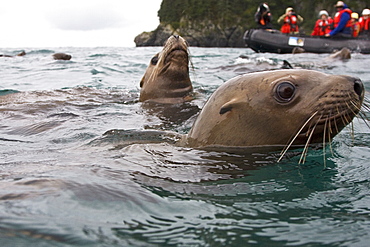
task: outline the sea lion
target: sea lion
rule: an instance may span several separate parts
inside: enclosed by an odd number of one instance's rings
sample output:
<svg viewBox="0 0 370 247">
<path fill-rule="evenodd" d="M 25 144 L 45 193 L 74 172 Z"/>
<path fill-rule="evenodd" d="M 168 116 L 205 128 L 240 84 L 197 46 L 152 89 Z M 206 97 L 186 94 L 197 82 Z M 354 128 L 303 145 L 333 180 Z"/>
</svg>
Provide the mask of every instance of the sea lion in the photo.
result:
<svg viewBox="0 0 370 247">
<path fill-rule="evenodd" d="M 333 52 L 333 53 L 326 57 L 317 61 L 318 62 L 305 62 L 293 63 L 294 68 L 300 68 L 309 69 L 314 68 L 327 69 L 331 69 L 335 68 L 338 64 L 335 62 L 345 62 L 350 59 L 351 59 L 351 51 L 347 48 L 342 48 L 341 50 Z"/>
<path fill-rule="evenodd" d="M 71 55 L 63 53 L 56 53 L 52 55 L 53 59 L 56 60 L 69 60 L 73 57 Z"/>
<path fill-rule="evenodd" d="M 360 112 L 365 94 L 364 86 L 359 78 L 342 75 L 331 75 L 317 71 L 300 69 L 288 69 L 249 73 L 235 77 L 226 82 L 217 89 L 207 101 L 194 123 L 189 133 L 183 135 L 164 131 L 150 132 L 150 141 L 166 142 L 170 139 L 179 146 L 211 150 L 243 150 L 243 148 L 264 148 L 268 146 L 268 150 L 283 150 L 281 156 L 282 158 L 290 147 L 304 147 L 303 158 L 310 144 L 323 144 L 330 143 L 334 136 L 340 132 Z M 106 138 L 116 134 L 124 136 L 126 131 L 113 130 L 106 133 Z M 145 139 L 147 131 L 135 131 L 135 135 L 139 135 L 141 144 Z M 125 137 L 125 142 L 129 145 L 136 142 Z"/>
<path fill-rule="evenodd" d="M 328 58 L 329 59 L 342 60 L 346 60 L 351 59 L 351 51 L 347 48 L 342 48 L 342 49 L 331 54 Z"/>
<path fill-rule="evenodd" d="M 18 54 L 14 56 L 10 55 L 8 55 L 0 54 L 0 57 L 8 57 L 23 56 L 27 54 L 25 53 L 27 52 L 23 51 Z"/>
<path fill-rule="evenodd" d="M 239 63 L 231 65 L 221 66 L 214 68 L 216 70 L 220 70 L 232 71 L 239 75 L 252 72 L 264 71 L 269 70 L 288 69 L 292 69 L 293 67 L 287 60 L 283 60 L 282 63 L 276 64 L 275 63 L 271 64 L 272 63 L 265 61 L 261 61 L 263 62 L 256 61 L 256 63 L 250 63 L 249 57 L 242 55 L 238 57 L 241 59 L 242 63 Z M 244 63 L 243 61 L 244 59 L 248 60 Z"/>
<path fill-rule="evenodd" d="M 325 59 L 347 60 L 351 58 L 351 50 L 345 47 L 338 51 L 335 51 Z M 296 54 L 305 53 L 305 51 L 304 49 L 299 47 L 295 47 L 292 52 L 292 54 Z"/>
<path fill-rule="evenodd" d="M 140 93 L 140 101 L 153 101 L 159 103 L 179 103 L 192 99 L 189 95 L 193 90 L 191 81 L 189 75 L 189 58 L 187 41 L 179 36 L 170 36 L 164 46 L 162 51 L 154 56 L 151 60 L 149 65 L 140 83 L 141 90 Z"/>
<path fill-rule="evenodd" d="M 327 143 L 352 120 L 360 110 L 364 97 L 364 87 L 360 79 L 348 76 L 332 75 L 310 70 L 294 69 L 251 73 L 235 77 L 219 87 L 207 101 L 186 138 L 186 145 L 192 147 L 220 146 L 225 147 L 277 146 L 306 145 L 310 143 Z"/>
<path fill-rule="evenodd" d="M 305 53 L 305 50 L 303 48 L 299 47 L 294 47 L 292 51 L 292 54 L 298 54 Z"/>
</svg>

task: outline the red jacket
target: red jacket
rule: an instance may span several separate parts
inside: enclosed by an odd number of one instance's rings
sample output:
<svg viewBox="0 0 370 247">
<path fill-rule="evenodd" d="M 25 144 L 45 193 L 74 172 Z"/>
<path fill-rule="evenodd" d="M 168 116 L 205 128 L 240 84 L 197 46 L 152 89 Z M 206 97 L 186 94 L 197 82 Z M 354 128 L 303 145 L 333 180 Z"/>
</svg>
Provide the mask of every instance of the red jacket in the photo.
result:
<svg viewBox="0 0 370 247">
<path fill-rule="evenodd" d="M 297 17 L 294 15 L 286 15 L 284 19 L 284 23 L 281 28 L 281 32 L 284 33 L 289 33 L 298 32 L 299 30 L 297 23 L 298 21 Z"/>
<path fill-rule="evenodd" d="M 333 19 L 329 17 L 326 21 L 325 19 L 325 21 L 321 19 L 317 20 L 313 31 L 311 34 L 313 36 L 323 36 L 331 31 L 333 27 Z"/>
<path fill-rule="evenodd" d="M 359 22 L 361 28 L 361 32 L 362 31 L 370 30 L 370 18 L 366 19 L 366 20 L 362 17 L 360 17 Z"/>
</svg>

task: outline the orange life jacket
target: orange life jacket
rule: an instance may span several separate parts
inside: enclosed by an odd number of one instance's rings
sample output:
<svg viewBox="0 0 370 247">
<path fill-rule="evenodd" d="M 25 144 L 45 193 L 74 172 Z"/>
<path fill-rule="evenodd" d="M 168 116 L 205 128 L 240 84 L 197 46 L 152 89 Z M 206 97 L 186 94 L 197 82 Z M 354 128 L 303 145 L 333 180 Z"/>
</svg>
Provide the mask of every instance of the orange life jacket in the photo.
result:
<svg viewBox="0 0 370 247">
<path fill-rule="evenodd" d="M 353 23 L 352 23 L 351 29 L 352 27 L 352 36 L 354 37 L 358 37 L 359 33 L 361 29 L 361 27 L 359 23 L 357 22 Z"/>
<path fill-rule="evenodd" d="M 293 15 L 286 15 L 284 19 L 284 23 L 281 28 L 281 32 L 284 33 L 291 33 L 298 32 L 299 30 L 297 23 L 298 19 L 297 20 L 297 16 Z"/>
<path fill-rule="evenodd" d="M 333 27 L 333 19 L 329 17 L 328 19 L 324 21 L 325 20 L 320 19 L 316 21 L 314 29 L 311 35 L 316 36 L 323 36 L 331 31 Z"/>
<path fill-rule="evenodd" d="M 335 29 L 338 25 L 340 21 L 341 17 L 344 12 L 346 12 L 351 16 L 352 11 L 350 9 L 346 8 L 347 9 L 344 9 L 339 12 L 337 12 L 334 18 L 334 27 Z M 345 27 L 350 27 L 352 26 L 351 19 L 351 17 L 348 22 L 347 22 Z"/>
<path fill-rule="evenodd" d="M 366 31 L 370 29 L 370 17 L 367 19 L 366 20 L 362 17 L 360 17 L 359 22 L 361 29 L 361 31 Z"/>
</svg>

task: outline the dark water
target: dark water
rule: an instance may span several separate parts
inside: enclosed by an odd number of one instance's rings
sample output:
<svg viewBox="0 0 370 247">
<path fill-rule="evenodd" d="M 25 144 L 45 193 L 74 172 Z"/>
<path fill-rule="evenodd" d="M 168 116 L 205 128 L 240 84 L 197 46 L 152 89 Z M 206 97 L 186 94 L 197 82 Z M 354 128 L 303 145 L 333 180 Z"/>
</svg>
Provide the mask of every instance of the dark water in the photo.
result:
<svg viewBox="0 0 370 247">
<path fill-rule="evenodd" d="M 299 156 L 292 155 L 277 164 L 276 154 L 257 150 L 236 154 L 177 147 L 171 143 L 175 138 L 162 143 L 152 142 L 150 134 L 144 137 L 139 134 L 141 130 L 167 130 L 183 134 L 190 129 L 197 113 L 211 93 L 222 83 L 238 74 L 256 70 L 280 67 L 284 58 L 294 65 L 335 74 L 346 74 L 360 77 L 370 91 L 369 55 L 354 54 L 348 62 L 326 60 L 327 55 L 307 54 L 288 55 L 256 54 L 247 49 L 190 48 L 194 67 L 191 76 L 197 96 L 194 101 L 181 105 L 155 107 L 138 102 L 139 82 L 151 57 L 162 48 L 153 48 L 82 48 L 26 49 L 26 57 L 1 58 L 0 111 L 0 246 L 368 246 L 370 239 L 370 130 L 363 121 L 354 119 L 354 137 L 348 127 L 335 138 L 331 147 L 324 150 L 310 150 L 304 164 L 298 164 Z M 65 52 L 73 55 L 72 61 L 52 61 L 52 52 Z M 18 49 L 1 49 L 0 54 L 18 54 Z M 241 54 L 249 57 L 244 59 L 238 58 Z"/>
</svg>

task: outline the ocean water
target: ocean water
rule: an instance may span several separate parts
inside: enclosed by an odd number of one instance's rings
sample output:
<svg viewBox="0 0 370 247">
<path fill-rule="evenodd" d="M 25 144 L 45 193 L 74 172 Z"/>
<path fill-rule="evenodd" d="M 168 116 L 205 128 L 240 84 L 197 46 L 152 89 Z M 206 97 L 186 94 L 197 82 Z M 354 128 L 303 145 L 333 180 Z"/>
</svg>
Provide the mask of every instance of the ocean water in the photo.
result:
<svg viewBox="0 0 370 247">
<path fill-rule="evenodd" d="M 370 90 L 369 55 L 355 54 L 347 61 L 330 61 L 327 54 L 258 54 L 249 49 L 213 48 L 190 48 L 192 60 L 191 77 L 196 94 L 195 100 L 181 105 L 148 107 L 138 101 L 139 83 L 151 58 L 162 47 L 128 48 L 64 48 L 44 48 L 0 49 L 0 54 L 14 55 L 25 49 L 27 56 L 0 59 L 0 246 L 368 246 L 370 239 L 370 130 L 364 121 L 355 118 L 353 128 L 347 128 L 334 138 L 331 147 L 324 150 L 310 149 L 304 164 L 298 164 L 300 156 L 292 154 L 278 163 L 276 154 L 254 150 L 241 154 L 177 147 L 169 141 L 159 143 L 150 141 L 150 136 L 140 136 L 140 130 L 160 130 L 187 133 L 205 101 L 218 86 L 236 75 L 252 71 L 279 68 L 285 59 L 294 66 L 316 70 L 331 74 L 344 74 L 360 77 L 368 91 Z M 50 56 L 55 52 L 64 52 L 73 55 L 72 61 L 53 61 Z"/>
</svg>

